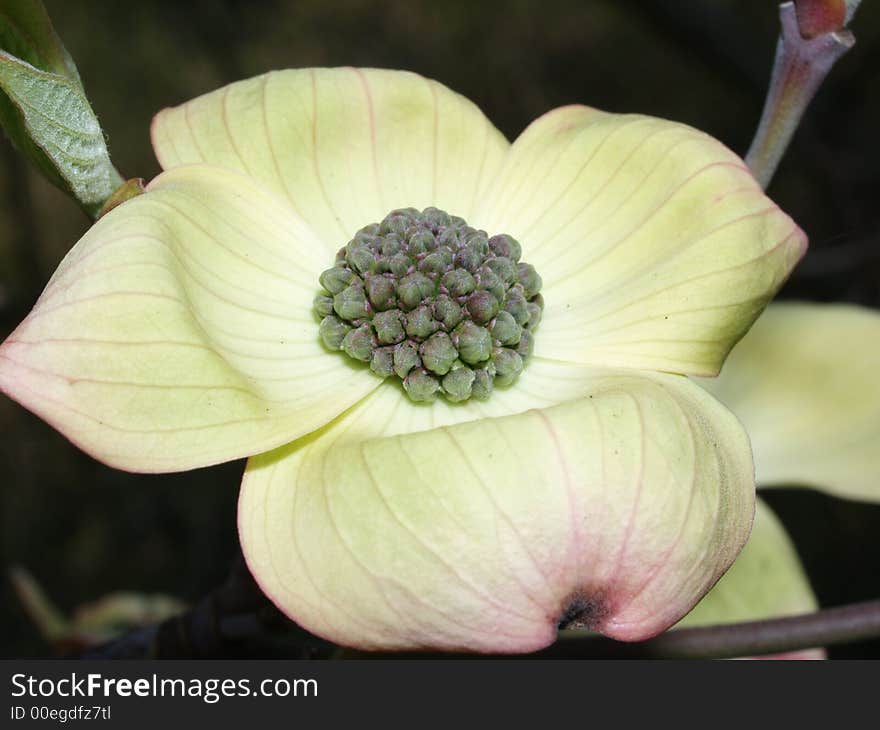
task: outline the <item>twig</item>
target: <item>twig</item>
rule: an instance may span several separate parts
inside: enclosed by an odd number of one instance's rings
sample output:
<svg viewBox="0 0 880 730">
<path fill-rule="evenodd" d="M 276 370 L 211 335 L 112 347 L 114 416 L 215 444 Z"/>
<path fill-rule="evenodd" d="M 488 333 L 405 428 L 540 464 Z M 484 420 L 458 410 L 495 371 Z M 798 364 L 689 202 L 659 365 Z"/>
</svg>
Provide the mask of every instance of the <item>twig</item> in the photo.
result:
<svg viewBox="0 0 880 730">
<path fill-rule="evenodd" d="M 571 638 L 561 641 L 549 651 L 557 655 L 624 658 L 728 658 L 774 654 L 811 648 L 826 647 L 880 637 L 880 599 L 822 610 L 805 615 L 734 624 L 680 629 L 667 632 L 649 641 L 627 644 L 593 636 L 586 638 Z"/>
</svg>

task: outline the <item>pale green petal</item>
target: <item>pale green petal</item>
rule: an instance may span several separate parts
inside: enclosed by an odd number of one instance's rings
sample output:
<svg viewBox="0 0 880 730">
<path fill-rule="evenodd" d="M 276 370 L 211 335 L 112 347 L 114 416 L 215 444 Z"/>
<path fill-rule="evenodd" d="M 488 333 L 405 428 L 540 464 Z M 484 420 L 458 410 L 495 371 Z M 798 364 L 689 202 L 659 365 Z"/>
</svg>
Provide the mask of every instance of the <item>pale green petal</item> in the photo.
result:
<svg viewBox="0 0 880 730">
<path fill-rule="evenodd" d="M 495 652 L 536 651 L 556 639 L 557 623 L 576 621 L 619 639 L 637 640 L 664 630 L 687 612 L 730 565 L 749 534 L 754 500 L 752 465 L 746 436 L 734 417 L 695 385 L 677 376 L 595 375 L 586 397 L 543 409 L 411 433 L 416 406 L 389 410 L 389 397 L 400 397 L 393 386 L 384 386 L 324 430 L 248 462 L 239 505 L 239 532 L 248 564 L 263 590 L 284 612 L 311 631 L 340 643 L 370 649 L 434 648 Z"/>
<path fill-rule="evenodd" d="M 676 627 L 681 628 L 755 621 L 811 613 L 819 607 L 794 546 L 781 523 L 766 504 L 759 499 L 756 503 L 755 521 L 749 540 L 734 563 L 715 586 Z M 826 657 L 823 649 L 807 649 L 774 656 L 774 658 L 820 659 Z"/>
<path fill-rule="evenodd" d="M 536 350 L 545 357 L 603 366 L 622 366 L 703 375 L 716 375 L 729 349 L 747 330 L 802 255 L 806 242 L 804 234 L 761 190 L 742 161 L 713 138 L 680 124 L 642 116 L 609 114 L 575 106 L 554 110 L 536 121 L 514 142 L 506 163 L 481 204 L 474 222 L 492 232 L 507 231 L 522 242 L 523 259 L 533 264 L 544 279 L 545 308 Z"/>
<path fill-rule="evenodd" d="M 840 497 L 880 503 L 880 313 L 866 308 L 840 304 L 779 303 L 771 306 L 732 353 L 719 378 L 699 382 L 721 399 L 741 418 L 753 443 L 758 483 L 762 486 L 809 486 Z"/>
<path fill-rule="evenodd" d="M 794 547 L 782 524 L 763 501 L 757 499 L 754 525 L 747 544 L 730 569 L 704 598 L 678 625 L 680 627 L 742 622 L 809 613 L 817 609 L 818 604 Z"/>
<path fill-rule="evenodd" d="M 351 368 L 344 359 L 321 348 L 311 307 L 325 256 L 314 234 L 282 201 L 237 173 L 213 166 L 180 167 L 155 179 L 146 193 L 109 212 L 77 243 L 60 266 L 32 312 L 0 348 L 0 388 L 95 457 L 115 467 L 138 471 L 174 471 L 224 461 L 271 449 L 322 426 L 377 387 L 371 372 Z"/>
<path fill-rule="evenodd" d="M 408 206 L 422 208 L 432 204 L 467 219 L 480 189 L 496 174 L 509 144 L 473 103 L 440 84 L 412 73 L 386 70 L 343 68 L 280 71 L 238 82 L 156 115 L 152 130 L 153 147 L 163 168 L 200 161 L 224 165 L 248 174 L 288 198 L 300 215 L 337 248 L 345 244 L 357 229 L 380 220 L 392 209 Z"/>
</svg>

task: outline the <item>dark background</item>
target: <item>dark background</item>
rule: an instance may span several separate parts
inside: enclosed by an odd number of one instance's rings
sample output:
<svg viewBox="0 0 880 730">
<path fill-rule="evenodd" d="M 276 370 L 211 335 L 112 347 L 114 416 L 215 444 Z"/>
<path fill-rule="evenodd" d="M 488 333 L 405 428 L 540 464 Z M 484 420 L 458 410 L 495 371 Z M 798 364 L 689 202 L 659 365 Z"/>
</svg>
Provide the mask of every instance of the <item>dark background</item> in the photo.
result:
<svg viewBox="0 0 880 730">
<path fill-rule="evenodd" d="M 232 81 L 274 68 L 346 64 L 410 69 L 437 79 L 474 100 L 510 139 L 534 118 L 555 106 L 578 101 L 617 112 L 640 112 L 682 121 L 704 129 L 744 155 L 760 113 L 779 25 L 774 0 L 542 0 L 490 1 L 244 0 L 145 1 L 134 3 L 45 0 L 58 31 L 76 61 L 95 110 L 103 124 L 115 164 L 125 176 L 151 178 L 159 171 L 149 143 L 148 126 L 154 112 Z M 24 564 L 65 611 L 118 589 L 171 594 L 193 604 L 222 580 L 236 551 L 235 505 L 242 463 L 168 476 L 137 476 L 107 469 L 75 449 L 49 427 L 7 399 L 0 398 L 0 566 Z M 811 249 L 781 296 L 823 301 L 842 300 L 880 307 L 880 153 L 875 137 L 880 129 L 880 21 L 875 3 L 867 2 L 853 25 L 859 43 L 836 67 L 814 103 L 768 192 L 810 235 Z M 30 308 L 57 264 L 89 224 L 77 207 L 28 168 L 4 139 L 0 144 L 0 339 L 5 337 Z M 793 535 L 823 606 L 880 597 L 880 508 L 835 500 L 805 490 L 793 489 L 764 493 Z M 0 653 L 5 656 L 48 656 L 51 652 L 23 612 L 3 575 L 0 581 Z M 835 649 L 833 656 L 880 656 L 880 641 Z"/>
</svg>

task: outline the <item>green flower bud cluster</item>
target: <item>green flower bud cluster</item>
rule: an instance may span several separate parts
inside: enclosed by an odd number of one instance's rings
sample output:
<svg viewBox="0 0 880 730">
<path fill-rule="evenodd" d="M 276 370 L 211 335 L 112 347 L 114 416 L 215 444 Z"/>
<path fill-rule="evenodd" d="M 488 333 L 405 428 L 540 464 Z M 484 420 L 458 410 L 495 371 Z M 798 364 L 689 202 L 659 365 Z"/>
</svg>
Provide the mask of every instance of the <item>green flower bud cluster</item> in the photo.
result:
<svg viewBox="0 0 880 730">
<path fill-rule="evenodd" d="M 320 274 L 321 293 L 315 298 L 314 309 L 320 320 L 319 334 L 325 346 L 365 363 L 380 377 L 398 376 L 411 400 L 425 403 L 441 395 L 451 402 L 489 398 L 494 387 L 508 385 L 516 380 L 534 349 L 534 332 L 542 316 L 541 278 L 532 266 L 520 261 L 521 245 L 506 233 L 492 236 L 468 226 L 464 220 L 436 208 L 417 209 L 409 208 L 392 211 L 381 222 L 363 227 L 337 255 L 334 266 Z"/>
</svg>

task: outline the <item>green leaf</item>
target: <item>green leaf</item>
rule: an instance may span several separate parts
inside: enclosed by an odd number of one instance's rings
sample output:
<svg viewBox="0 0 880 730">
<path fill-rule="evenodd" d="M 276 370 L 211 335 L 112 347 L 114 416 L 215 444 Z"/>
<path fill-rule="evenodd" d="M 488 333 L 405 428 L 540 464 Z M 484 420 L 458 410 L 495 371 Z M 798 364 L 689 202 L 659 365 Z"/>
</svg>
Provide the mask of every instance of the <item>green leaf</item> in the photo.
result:
<svg viewBox="0 0 880 730">
<path fill-rule="evenodd" d="M 81 83 L 75 64 L 53 28 L 45 8 L 39 0 L 0 0 L 0 48 L 35 67 L 48 72 L 64 76 L 77 83 Z"/>
<path fill-rule="evenodd" d="M 110 160 L 101 128 L 88 102 L 73 61 L 61 43 L 40 3 L 0 0 L 0 91 L 0 123 L 15 146 L 36 165 L 51 182 L 74 197 L 92 217 L 96 217 L 105 201 L 123 182 Z"/>
</svg>

